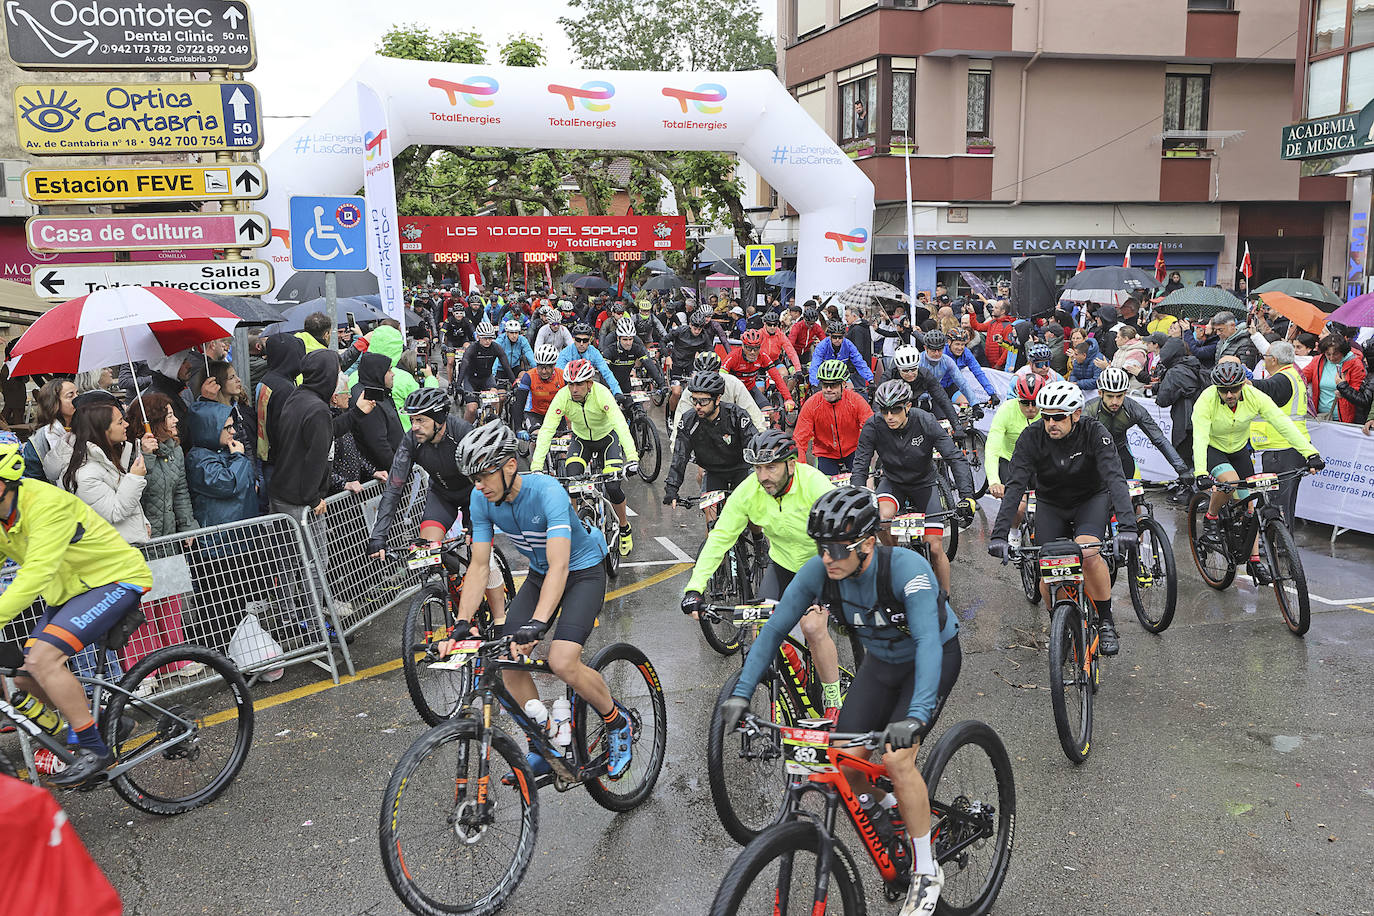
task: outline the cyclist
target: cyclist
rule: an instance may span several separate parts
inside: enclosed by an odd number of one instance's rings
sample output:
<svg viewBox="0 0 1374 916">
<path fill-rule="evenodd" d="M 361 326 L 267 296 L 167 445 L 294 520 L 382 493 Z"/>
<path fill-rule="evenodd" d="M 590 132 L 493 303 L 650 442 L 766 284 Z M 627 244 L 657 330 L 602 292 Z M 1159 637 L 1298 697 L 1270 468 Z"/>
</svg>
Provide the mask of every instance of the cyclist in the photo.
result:
<svg viewBox="0 0 1374 916">
<path fill-rule="evenodd" d="M 1027 345 L 1026 350 L 1026 363 L 1015 370 L 1012 383 L 1009 387 L 1009 392 L 1014 392 L 1015 380 L 1032 375 L 1038 376 L 1049 382 L 1066 380 L 1058 372 L 1051 368 L 1052 352 L 1048 345 L 1038 341 Z"/>
<path fill-rule="evenodd" d="M 1036 398 L 1041 417 L 1017 438 L 1005 482 L 1004 496 L 989 540 L 988 553 L 1003 560 L 1009 556 L 1008 534 L 1026 491 L 1034 480 L 1038 503 L 1034 532 L 1036 542 L 1043 545 L 1070 536 L 1082 544 L 1100 542 L 1105 536 L 1109 514 L 1115 510 L 1118 522 L 1118 548 L 1123 554 L 1137 544 L 1136 521 L 1127 485 L 1111 435 L 1099 421 L 1083 416 L 1084 396 L 1077 384 L 1060 380 L 1043 385 Z M 1101 649 L 1104 655 L 1116 655 L 1120 647 L 1111 607 L 1111 583 L 1106 565 L 1097 549 L 1084 550 L 1083 565 L 1086 596 L 1093 601 L 1099 614 Z M 1048 591 L 1042 582 L 1042 592 L 1048 600 Z"/>
<path fill-rule="evenodd" d="M 715 525 L 708 534 L 683 595 L 682 610 L 696 618 L 704 606 L 703 591 L 731 545 L 735 543 L 748 524 L 758 528 L 768 539 L 769 564 L 757 596 L 759 600 L 780 600 L 815 548 L 805 535 L 807 518 L 813 504 L 833 487 L 827 477 L 818 470 L 797 460 L 797 446 L 789 436 L 778 430 L 764 430 L 751 439 L 743 457 L 755 470 L 740 483 L 726 500 Z M 842 704 L 838 652 L 827 626 L 826 613 L 800 613 L 785 630 L 789 631 L 799 623 L 821 680 L 825 715 L 834 721 Z M 776 644 L 766 651 L 770 658 L 778 649 Z"/>
<path fill-rule="evenodd" d="M 669 412 L 673 413 L 677 411 L 681 395 L 681 382 L 693 372 L 693 362 L 697 354 L 712 350 L 716 340 L 729 352 L 728 341 L 705 309 L 698 308 L 689 315 L 687 326 L 675 328 L 668 332 L 666 343 L 668 354 L 665 365 L 671 381 Z"/>
<path fill-rule="evenodd" d="M 873 373 L 854 344 L 846 338 L 847 327 L 842 321 L 831 320 L 826 327 L 826 338 L 815 344 L 811 357 L 810 370 L 810 380 L 813 387 L 819 385 L 818 371 L 823 362 L 830 360 L 840 361 L 850 370 L 849 379 L 856 375 L 863 379 L 865 385 L 872 383 L 874 379 Z"/>
<path fill-rule="evenodd" d="M 613 395 L 595 381 L 596 371 L 587 359 L 576 359 L 566 365 L 563 372 L 566 385 L 554 395 L 540 429 L 530 467 L 536 473 L 541 472 L 552 442 L 563 420 L 567 419 L 573 438 L 565 463 L 569 476 L 585 473 L 595 461 L 606 471 L 611 472 L 621 469 L 623 457 L 626 475 L 637 471 L 638 454 L 626 420 Z M 629 554 L 633 544 L 623 490 L 618 480 L 608 480 L 604 487 L 620 525 L 620 543 L 616 546 L 622 556 Z"/>
<path fill-rule="evenodd" d="M 783 365 L 785 372 L 790 376 L 801 371 L 801 365 L 798 355 L 786 334 L 780 329 L 781 318 L 778 312 L 770 310 L 764 315 L 761 333 L 763 354 L 768 360 Z"/>
<path fill-rule="evenodd" d="M 868 402 L 848 385 L 849 369 L 841 360 L 828 360 L 821 365 L 818 371 L 820 390 L 808 398 L 799 412 L 794 433 L 799 452 L 804 460 L 809 446 L 813 445 L 817 466 L 827 477 L 850 471 L 862 426 L 873 414 Z"/>
<path fill-rule="evenodd" d="M 627 395 L 633 389 L 632 376 L 635 368 L 642 364 L 657 387 L 664 387 L 666 383 L 661 371 L 644 344 L 637 336 L 637 325 L 632 317 L 625 315 L 615 321 L 614 335 L 605 356 L 606 361 L 623 392 Z"/>
<path fill-rule="evenodd" d="M 818 556 L 811 556 L 800 569 L 749 652 L 731 697 L 721 704 L 727 734 L 747 711 L 755 688 L 784 637 L 799 620 L 825 614 L 824 608 L 855 630 L 867 651 L 841 708 L 835 730 L 845 734 L 883 729 L 883 762 L 897 798 L 898 812 L 911 831 L 913 880 L 900 916 L 933 915 L 945 878 L 934 858 L 928 826 L 931 822 L 928 790 L 914 759 L 920 745 L 937 720 L 957 680 L 962 662 L 957 622 L 931 584 L 931 568 L 916 551 L 876 545 L 880 511 L 871 492 L 845 486 L 821 495 L 810 510 L 805 531 Z M 874 795 L 876 789 L 852 768 L 845 771 L 854 793 Z"/>
<path fill-rule="evenodd" d="M 987 395 L 987 405 L 993 409 L 1001 402 L 993 384 L 987 377 L 982 367 L 967 348 L 968 334 L 964 329 L 956 327 L 951 329 L 946 335 L 947 341 L 945 352 L 954 362 L 956 368 L 969 370 Z"/>
<path fill-rule="evenodd" d="M 470 424 L 476 419 L 479 392 L 495 389 L 498 383 L 494 373 L 495 365 L 499 362 L 501 371 L 508 381 L 508 388 L 516 383 L 516 374 L 503 349 L 495 344 L 496 331 L 492 325 L 484 320 L 476 327 L 477 342 L 466 349 L 460 362 L 453 382 L 456 392 L 461 392 L 465 408 L 465 418 Z"/>
<path fill-rule="evenodd" d="M 556 366 L 558 351 L 552 345 L 543 344 L 535 352 L 535 369 L 523 373 L 513 396 L 517 397 L 515 423 L 517 437 L 524 441 L 530 440 L 529 426 L 541 425 L 554 395 L 564 386 L 563 371 Z"/>
<path fill-rule="evenodd" d="M 947 338 L 945 334 L 937 329 L 926 332 L 924 340 L 924 350 L 920 358 L 918 365 L 929 370 L 936 378 L 941 387 L 950 397 L 956 407 L 966 406 L 974 402 L 974 394 L 971 386 L 952 358 L 945 353 Z"/>
<path fill-rule="evenodd" d="M 688 381 L 688 390 L 693 409 L 681 422 L 675 440 L 672 462 L 665 483 L 664 505 L 675 505 L 689 458 L 694 458 L 705 474 L 701 491 L 722 490 L 733 491 L 750 473 L 749 463 L 743 458 L 746 447 L 758 430 L 748 413 L 736 405 L 724 403 L 725 379 L 719 372 L 704 370 L 695 373 Z"/>
<path fill-rule="evenodd" d="M 864 423 L 854 457 L 851 486 L 866 487 L 874 454 L 883 462 L 883 476 L 876 488 L 881 519 L 884 524 L 883 543 L 893 544 L 889 522 L 906 508 L 931 515 L 944 511 L 936 476 L 934 457 L 937 450 L 951 468 L 962 500 L 957 507 L 959 521 L 964 524 L 971 522 L 976 511 L 972 475 L 964 453 L 930 413 L 913 407 L 910 388 L 902 380 L 890 380 L 880 385 L 874 396 L 875 414 Z M 943 523 L 929 522 L 922 537 L 930 548 L 930 561 L 945 595 L 950 592 L 950 566 L 943 549 Z"/>
<path fill-rule="evenodd" d="M 534 367 L 535 363 L 533 349 L 530 343 L 523 335 L 523 326 L 517 318 L 507 318 L 502 325 L 503 335 L 497 341 L 509 364 L 517 373 Z"/>
<path fill-rule="evenodd" d="M 1200 488 L 1211 485 L 1212 480 L 1231 483 L 1254 475 L 1253 454 L 1250 438 L 1253 420 L 1262 419 L 1306 459 L 1306 466 L 1314 473 L 1323 469 L 1326 464 L 1308 437 L 1270 397 L 1247 383 L 1245 365 L 1233 359 L 1217 363 L 1211 373 L 1212 385 L 1201 392 L 1193 408 L 1194 468 Z M 1203 536 L 1214 542 L 1223 542 L 1219 518 L 1221 507 L 1232 495 L 1214 488 L 1203 523 Z M 1258 586 L 1272 584 L 1272 576 L 1258 554 L 1258 533 L 1247 563 L 1247 571 Z M 1243 493 L 1236 491 L 1234 496 L 1243 497 Z"/>
<path fill-rule="evenodd" d="M 922 351 L 915 346 L 903 345 L 895 351 L 892 360 L 893 368 L 884 380 L 900 379 L 908 384 L 911 390 L 913 404 L 950 422 L 952 429 L 959 430 L 963 424 L 949 396 L 930 369 L 921 365 Z"/>
<path fill-rule="evenodd" d="M 723 361 L 723 370 L 736 376 L 745 384 L 755 401 L 762 408 L 768 405 L 759 374 L 766 373 L 784 399 L 784 408 L 789 411 L 795 409 L 785 377 L 775 363 L 762 354 L 762 332 L 755 328 L 743 331 L 740 348 L 729 353 Z"/>
<path fill-rule="evenodd" d="M 476 330 L 461 308 L 452 307 L 443 323 L 443 351 L 449 379 L 455 378 L 456 360 L 467 345 L 476 340 Z"/>
<path fill-rule="evenodd" d="M 655 315 L 653 302 L 648 299 L 641 299 L 637 301 L 636 336 L 649 347 L 656 347 L 662 351 L 666 338 L 666 332 L 662 323 Z"/>
<path fill-rule="evenodd" d="M 1253 380 L 1254 387 L 1270 397 L 1280 409 L 1287 414 L 1301 432 L 1308 434 L 1306 422 L 1308 390 L 1298 368 L 1294 364 L 1296 356 L 1293 344 L 1285 339 L 1272 343 L 1262 358 L 1267 377 Z M 1264 471 L 1276 473 L 1302 467 L 1302 456 L 1265 422 L 1257 420 L 1252 423 L 1250 440 L 1253 448 L 1261 455 Z M 1295 478 L 1280 483 L 1277 499 L 1290 528 L 1293 524 L 1299 480 Z"/>
<path fill-rule="evenodd" d="M 106 520 L 78 497 L 39 480 L 23 479 L 24 463 L 19 443 L 0 444 L 0 478 L 4 489 L 0 501 L 0 553 L 20 565 L 10 585 L 0 593 L 0 628 L 28 609 L 41 596 L 47 604 L 24 645 L 24 663 L 16 685 L 61 712 L 77 738 L 76 761 L 52 779 L 63 788 L 81 785 L 109 768 L 116 759 L 97 729 L 84 689 L 68 669 L 68 660 L 102 637 L 127 614 L 137 608 L 154 579 L 141 553 L 127 543 Z"/>
<path fill-rule="evenodd" d="M 1034 374 L 1016 379 L 1014 387 L 1015 397 L 1000 405 L 995 413 L 986 439 L 985 462 L 990 495 L 1001 500 L 1005 492 L 1004 479 L 1009 471 L 1011 458 L 1020 435 L 1039 415 L 1037 396 L 1046 383 L 1042 377 Z M 1009 544 L 1014 547 L 1021 547 L 1020 525 L 1024 515 L 1025 503 L 1023 499 L 1017 510 L 1016 516 L 1008 537 Z"/>
<path fill-rule="evenodd" d="M 749 391 L 739 379 L 732 375 L 721 372 L 721 359 L 714 351 L 709 349 L 697 354 L 693 362 L 694 373 L 704 371 L 720 374 L 725 387 L 722 403 L 735 405 L 745 411 L 756 428 L 761 430 L 767 428 L 767 423 L 762 411 Z M 692 408 L 690 398 L 680 401 L 673 417 L 673 424 L 670 430 L 669 452 L 674 450 L 677 431 Z"/>
<path fill-rule="evenodd" d="M 513 638 L 511 657 L 528 654 L 558 618 L 548 656 L 549 669 L 599 712 L 608 740 L 608 778 L 622 777 L 632 758 L 632 730 L 627 713 L 613 698 L 601 674 L 581 663 L 582 648 L 605 601 L 606 574 L 603 560 L 608 550 L 600 530 L 589 531 L 574 514 L 567 494 L 553 479 L 537 473 L 519 474 L 515 436 L 509 428 L 495 421 L 473 431 L 462 441 L 457 458 L 462 472 L 476 486 L 470 503 L 473 517 L 473 557 L 456 616 L 459 623 L 472 621 L 479 604 L 475 569 L 491 555 L 494 532 L 498 527 L 529 561 L 529 571 L 511 605 L 501 633 Z M 521 707 L 539 694 L 528 671 L 504 671 L 504 684 Z M 548 763 L 532 750 L 527 761 L 536 775 L 549 772 Z"/>
<path fill-rule="evenodd" d="M 819 323 L 819 314 L 815 308 L 808 306 L 801 311 L 801 320 L 790 327 L 787 333 L 788 340 L 796 354 L 808 365 L 815 345 L 825 338 L 825 330 Z"/>
<path fill-rule="evenodd" d="M 468 422 L 450 413 L 449 397 L 439 388 L 421 388 L 407 396 L 403 408 L 411 424 L 396 450 L 366 547 L 367 553 L 375 559 L 385 559 L 385 544 L 397 506 L 408 488 L 413 467 L 418 465 L 428 474 L 429 483 L 418 533 L 420 538 L 432 542 L 440 542 L 460 523 L 471 532 L 471 518 L 465 513 L 472 495 L 472 484 L 458 469 L 456 451 L 472 428 Z M 502 621 L 505 615 L 504 579 L 493 555 L 484 560 L 488 565 L 484 589 L 495 621 Z"/>
<path fill-rule="evenodd" d="M 599 350 L 592 346 L 594 331 L 590 326 L 584 323 L 580 323 L 573 327 L 572 343 L 559 352 L 558 366 L 565 369 L 565 378 L 567 375 L 566 368 L 572 361 L 581 360 L 589 362 L 600 376 L 602 381 L 614 395 L 621 395 L 622 391 L 615 375 L 611 371 Z"/>
<path fill-rule="evenodd" d="M 564 314 L 551 310 L 547 313 L 545 324 L 539 329 L 534 342 L 535 348 L 547 344 L 552 345 L 560 351 L 573 344 L 573 338 L 568 328 L 564 326 Z"/>
<path fill-rule="evenodd" d="M 1188 465 L 1182 460 L 1173 446 L 1143 406 L 1127 394 L 1131 378 L 1123 368 L 1111 367 L 1102 372 L 1098 380 L 1098 397 L 1088 402 L 1085 408 L 1085 415 L 1101 422 L 1112 435 L 1121 461 L 1124 476 L 1129 479 L 1137 477 L 1136 463 L 1127 438 L 1129 430 L 1137 426 L 1174 469 L 1180 480 L 1186 480 L 1189 475 Z"/>
</svg>

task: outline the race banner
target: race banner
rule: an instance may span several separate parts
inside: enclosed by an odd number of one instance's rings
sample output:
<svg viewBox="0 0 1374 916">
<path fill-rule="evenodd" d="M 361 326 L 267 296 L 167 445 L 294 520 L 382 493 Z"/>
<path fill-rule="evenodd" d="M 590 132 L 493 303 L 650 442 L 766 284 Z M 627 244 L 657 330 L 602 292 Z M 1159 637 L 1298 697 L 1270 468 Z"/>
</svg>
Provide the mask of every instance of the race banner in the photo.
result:
<svg viewBox="0 0 1374 916">
<path fill-rule="evenodd" d="M 405 252 L 569 252 L 635 250 L 685 250 L 685 216 L 629 215 L 601 217 L 577 216 L 498 217 L 405 217 L 400 222 L 400 249 Z"/>
<path fill-rule="evenodd" d="M 404 325 L 404 309 L 401 285 L 401 251 L 397 230 L 397 212 L 391 143 L 389 138 L 386 112 L 379 94 L 365 83 L 359 82 L 357 89 L 359 118 L 363 133 L 364 194 L 366 200 L 368 253 L 369 266 L 378 279 L 383 312 Z"/>
</svg>

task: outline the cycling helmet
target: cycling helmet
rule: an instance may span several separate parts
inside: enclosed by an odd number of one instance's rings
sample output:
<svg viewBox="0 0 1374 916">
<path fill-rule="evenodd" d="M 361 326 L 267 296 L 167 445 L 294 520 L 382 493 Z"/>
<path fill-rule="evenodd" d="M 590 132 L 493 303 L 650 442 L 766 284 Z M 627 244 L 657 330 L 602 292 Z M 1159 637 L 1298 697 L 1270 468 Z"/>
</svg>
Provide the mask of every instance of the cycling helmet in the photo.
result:
<svg viewBox="0 0 1374 916">
<path fill-rule="evenodd" d="M 925 334 L 924 341 L 924 345 L 927 350 L 943 350 L 947 343 L 947 338 L 945 334 L 938 330 L 931 330 Z"/>
<path fill-rule="evenodd" d="M 688 392 L 695 394 L 704 394 L 718 399 L 723 396 L 725 388 L 725 379 L 718 371 L 712 371 L 702 370 L 694 373 L 688 381 Z"/>
<path fill-rule="evenodd" d="M 921 350 L 914 346 L 905 345 L 898 348 L 893 355 L 894 365 L 899 369 L 916 369 L 920 364 Z"/>
<path fill-rule="evenodd" d="M 718 354 L 713 350 L 707 350 L 697 353 L 694 358 L 693 365 L 694 370 L 701 371 L 709 371 L 718 372 L 721 367 L 721 360 Z"/>
<path fill-rule="evenodd" d="M 880 411 L 906 403 L 910 403 L 912 399 L 912 392 L 908 383 L 900 379 L 892 379 L 881 384 L 875 393 L 872 406 Z"/>
<path fill-rule="evenodd" d="M 1060 380 L 1047 383 L 1039 392 L 1037 396 L 1037 405 L 1041 411 L 1049 411 L 1063 413 L 1071 413 L 1082 408 L 1084 404 L 1084 395 L 1078 385 L 1072 382 Z"/>
<path fill-rule="evenodd" d="M 968 335 L 966 331 L 961 328 L 953 328 L 946 333 L 947 341 L 967 341 Z"/>
<path fill-rule="evenodd" d="M 1024 375 L 1018 375 L 1015 384 L 1015 395 L 1017 399 L 1035 401 L 1040 392 L 1046 383 L 1045 377 L 1031 373 Z"/>
<path fill-rule="evenodd" d="M 551 344 L 546 343 L 538 347 L 535 352 L 535 361 L 536 365 L 552 365 L 556 364 L 559 354 L 558 348 Z"/>
<path fill-rule="evenodd" d="M 573 303 L 567 300 L 560 300 L 558 304 L 560 312 L 571 313 L 575 311 Z"/>
<path fill-rule="evenodd" d="M 497 419 L 474 429 L 459 442 L 455 453 L 460 473 L 470 478 L 498 466 L 516 455 L 516 436 L 510 428 Z"/>
<path fill-rule="evenodd" d="M 845 324 L 839 320 L 832 320 L 827 323 L 825 328 L 827 336 L 845 335 L 847 328 Z"/>
<path fill-rule="evenodd" d="M 815 324 L 819 318 L 818 311 L 812 307 L 807 307 L 802 310 L 803 320 L 809 324 Z"/>
<path fill-rule="evenodd" d="M 653 304 L 649 299 L 638 300 L 637 307 L 642 312 L 651 313 L 653 309 Z"/>
<path fill-rule="evenodd" d="M 1049 361 L 1052 357 L 1052 353 L 1050 347 L 1043 343 L 1037 342 L 1030 345 L 1027 350 L 1027 357 L 1030 362 Z"/>
<path fill-rule="evenodd" d="M 765 325 L 774 326 L 779 326 L 781 321 L 780 316 L 776 311 L 771 310 L 764 314 L 763 320 Z"/>
<path fill-rule="evenodd" d="M 624 313 L 626 306 L 623 300 L 616 300 L 610 304 L 610 311 L 613 313 Z"/>
<path fill-rule="evenodd" d="M 557 310 L 547 305 L 540 308 L 540 317 L 545 323 L 557 321 L 561 318 Z"/>
<path fill-rule="evenodd" d="M 1129 377 L 1125 370 L 1117 367 L 1110 367 L 1102 372 L 1098 380 L 1098 391 L 1106 393 L 1125 393 L 1129 387 Z"/>
<path fill-rule="evenodd" d="M 615 324 L 615 332 L 617 337 L 633 337 L 637 336 L 637 325 L 635 319 L 627 315 L 618 319 Z"/>
<path fill-rule="evenodd" d="M 575 359 L 568 363 L 564 370 L 564 380 L 568 385 L 592 380 L 596 376 L 596 371 L 591 362 L 585 359 Z"/>
<path fill-rule="evenodd" d="M 594 332 L 591 326 L 584 322 L 580 322 L 572 328 L 572 333 L 574 337 L 590 337 L 594 336 Z"/>
<path fill-rule="evenodd" d="M 750 348 L 761 347 L 762 343 L 762 333 L 757 329 L 747 329 L 741 336 L 741 346 Z"/>
<path fill-rule="evenodd" d="M 1233 387 L 1241 385 L 1245 382 L 1245 373 L 1243 364 L 1227 361 L 1216 364 L 1210 375 L 1212 383 L 1218 387 Z"/>
<path fill-rule="evenodd" d="M 496 328 L 488 321 L 484 319 L 478 324 L 476 331 L 476 336 L 480 338 L 494 338 L 496 335 Z"/>
<path fill-rule="evenodd" d="M 879 527 L 879 511 L 876 498 L 873 493 L 865 489 L 851 486 L 843 486 L 826 491 L 819 496 L 810 510 L 807 526 L 807 536 L 818 542 L 853 542 L 875 535 Z"/>
<path fill-rule="evenodd" d="M 408 416 L 427 416 L 438 422 L 444 421 L 448 416 L 450 404 L 449 399 L 444 390 L 436 387 L 422 387 L 410 393 L 406 398 L 403 404 L 403 412 Z"/>
<path fill-rule="evenodd" d="M 798 454 L 797 446 L 791 435 L 779 430 L 769 429 L 754 435 L 744 450 L 743 455 L 746 462 L 752 465 L 764 465 L 796 458 Z"/>
<path fill-rule="evenodd" d="M 502 327 L 505 332 L 510 332 L 519 333 L 524 329 L 519 320 L 513 319 L 508 319 L 503 323 Z"/>
<path fill-rule="evenodd" d="M 705 308 L 699 308 L 693 312 L 689 318 L 689 323 L 699 327 L 703 327 L 711 320 L 711 314 Z"/>
<path fill-rule="evenodd" d="M 22 445 L 16 442 L 0 444 L 0 479 L 8 481 L 18 481 L 24 476 L 25 464 L 22 454 Z"/>
<path fill-rule="evenodd" d="M 817 377 L 820 382 L 842 382 L 848 380 L 848 368 L 845 362 L 835 359 L 823 361 L 818 368 Z"/>
</svg>

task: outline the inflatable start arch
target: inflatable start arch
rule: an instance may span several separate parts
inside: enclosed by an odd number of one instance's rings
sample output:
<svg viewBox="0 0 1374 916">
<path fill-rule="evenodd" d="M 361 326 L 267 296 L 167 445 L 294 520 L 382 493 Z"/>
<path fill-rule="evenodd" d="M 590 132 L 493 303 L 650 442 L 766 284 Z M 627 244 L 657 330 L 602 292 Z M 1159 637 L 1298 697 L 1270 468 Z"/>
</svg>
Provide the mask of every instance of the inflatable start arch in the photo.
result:
<svg viewBox="0 0 1374 916">
<path fill-rule="evenodd" d="M 393 155 L 411 145 L 638 150 L 721 150 L 733 152 L 754 167 L 800 215 L 796 289 L 801 296 L 836 292 L 869 277 L 874 191 L 872 183 L 783 88 L 771 71 L 696 73 L 523 68 L 440 63 L 373 57 L 366 61 L 321 110 L 291 136 L 266 161 L 269 193 L 261 208 L 278 230 L 287 229 L 289 196 L 355 194 L 363 184 L 364 148 L 359 115 L 359 84 L 370 86 L 382 100 Z M 275 264 L 278 287 L 290 275 L 289 250 L 277 233 L 265 253 Z"/>
</svg>

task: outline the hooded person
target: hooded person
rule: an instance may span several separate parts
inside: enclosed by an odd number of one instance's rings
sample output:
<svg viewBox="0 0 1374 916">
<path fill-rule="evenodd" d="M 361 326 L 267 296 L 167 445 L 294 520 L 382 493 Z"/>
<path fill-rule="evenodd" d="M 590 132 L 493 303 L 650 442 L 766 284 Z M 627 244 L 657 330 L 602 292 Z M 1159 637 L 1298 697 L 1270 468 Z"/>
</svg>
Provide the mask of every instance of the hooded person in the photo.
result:
<svg viewBox="0 0 1374 916">
<path fill-rule="evenodd" d="M 288 334 L 275 334 L 267 337 L 264 347 L 266 369 L 254 390 L 254 406 L 257 422 L 257 455 L 262 467 L 262 478 L 258 485 L 261 496 L 259 511 L 265 514 L 269 508 L 267 496 L 275 462 L 269 432 L 289 394 L 295 389 L 305 352 L 304 344 L 296 336 Z"/>
<path fill-rule="evenodd" d="M 164 394 L 172 399 L 173 412 L 177 417 L 179 425 L 184 427 L 189 419 L 189 410 L 187 401 L 183 399 L 182 392 L 186 389 L 194 358 L 202 358 L 190 350 L 183 350 L 170 355 L 147 361 L 151 374 L 146 390 Z"/>
<path fill-rule="evenodd" d="M 399 330 L 385 323 L 373 329 L 365 338 L 367 343 L 366 351 L 385 356 L 395 373 L 391 387 L 393 407 L 404 430 L 408 431 L 410 424 L 409 418 L 402 409 L 407 396 L 421 386 L 412 374 L 402 369 L 397 365 L 405 348 L 404 338 Z"/>
<path fill-rule="evenodd" d="M 230 407 L 216 401 L 199 400 L 190 407 L 190 420 L 186 429 L 189 448 L 185 455 L 186 479 L 196 520 L 203 528 L 255 517 L 258 509 L 258 498 L 255 487 L 253 464 L 234 435 L 232 428 L 225 427 L 231 416 Z"/>
<path fill-rule="evenodd" d="M 299 519 L 307 509 L 320 517 L 325 509 L 324 497 L 328 494 L 334 435 L 333 419 L 329 406 L 340 370 L 340 360 L 337 352 L 325 349 L 308 353 L 301 364 L 302 382 L 287 396 L 273 422 L 269 417 L 269 435 L 275 467 L 269 490 L 272 510 Z"/>
<path fill-rule="evenodd" d="M 1103 356 L 1110 361 L 1117 351 L 1117 342 L 1116 335 L 1113 329 L 1119 322 L 1119 313 L 1115 307 L 1108 305 L 1103 305 L 1096 313 L 1097 326 L 1093 330 L 1093 336 L 1097 341 Z"/>
<path fill-rule="evenodd" d="M 374 468 L 389 469 L 401 440 L 405 433 L 394 403 L 387 397 L 376 402 L 376 408 L 368 414 L 355 416 L 352 436 L 362 454 Z M 351 389 L 350 406 L 356 405 L 366 388 L 382 389 L 390 392 L 396 372 L 387 357 L 377 352 L 365 352 L 358 359 L 357 383 Z"/>
<path fill-rule="evenodd" d="M 1159 406 L 1169 408 L 1171 419 L 1170 441 L 1179 451 L 1180 455 L 1192 455 L 1192 412 L 1197 397 L 1209 384 L 1200 361 L 1190 353 L 1181 338 L 1170 337 L 1162 345 L 1153 371 L 1155 400 Z"/>
</svg>

